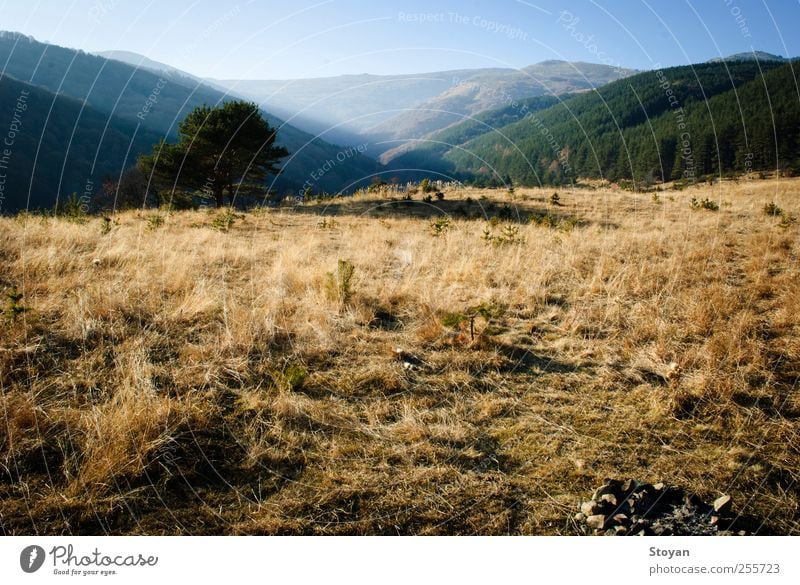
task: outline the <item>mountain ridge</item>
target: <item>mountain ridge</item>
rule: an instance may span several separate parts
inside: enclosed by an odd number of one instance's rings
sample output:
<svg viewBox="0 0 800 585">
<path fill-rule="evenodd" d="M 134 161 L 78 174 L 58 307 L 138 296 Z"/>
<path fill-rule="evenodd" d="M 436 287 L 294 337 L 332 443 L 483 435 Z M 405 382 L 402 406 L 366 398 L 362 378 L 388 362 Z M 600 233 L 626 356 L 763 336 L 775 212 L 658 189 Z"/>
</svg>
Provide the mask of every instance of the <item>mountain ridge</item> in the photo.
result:
<svg viewBox="0 0 800 585">
<path fill-rule="evenodd" d="M 177 139 L 177 125 L 190 111 L 200 105 L 216 105 L 233 97 L 217 89 L 180 79 L 167 78 L 146 69 L 81 51 L 40 42 L 21 34 L 8 33 L 0 36 L 0 61 L 5 63 L 4 71 L 9 77 L 80 101 L 111 118 L 125 120 L 169 141 Z M 362 150 L 340 161 L 328 172 L 313 178 L 312 173 L 330 160 L 335 160 L 345 149 L 299 129 L 265 110 L 263 114 L 271 126 L 278 128 L 278 143 L 291 151 L 280 174 L 274 181 L 274 186 L 280 193 L 297 194 L 310 179 L 317 191 L 337 192 L 349 185 L 357 185 L 361 180 L 366 181 L 381 167 Z M 144 150 L 137 147 L 133 155 L 143 154 Z"/>
<path fill-rule="evenodd" d="M 498 68 L 459 69 L 413 74 L 391 75 L 362 74 L 287 80 L 211 80 L 216 84 L 260 103 L 264 108 L 290 114 L 304 130 L 319 133 L 330 133 L 345 142 L 367 138 L 379 154 L 391 148 L 389 141 L 418 139 L 459 121 L 464 117 L 499 106 L 505 102 L 548 94 L 555 95 L 590 89 L 636 72 L 600 64 L 549 60 L 520 69 Z"/>
</svg>

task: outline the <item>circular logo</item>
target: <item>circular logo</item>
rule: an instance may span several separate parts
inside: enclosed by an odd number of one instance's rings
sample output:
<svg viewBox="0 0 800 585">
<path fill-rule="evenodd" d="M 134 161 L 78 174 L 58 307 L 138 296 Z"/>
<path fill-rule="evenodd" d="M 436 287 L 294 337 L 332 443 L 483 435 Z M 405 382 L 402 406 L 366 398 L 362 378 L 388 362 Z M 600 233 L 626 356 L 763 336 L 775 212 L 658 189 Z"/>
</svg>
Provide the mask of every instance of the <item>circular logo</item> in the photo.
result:
<svg viewBox="0 0 800 585">
<path fill-rule="evenodd" d="M 24 548 L 20 555 L 20 565 L 23 571 L 27 573 L 33 573 L 39 570 L 42 566 L 45 560 L 45 552 L 43 548 L 37 545 L 32 545 Z"/>
</svg>

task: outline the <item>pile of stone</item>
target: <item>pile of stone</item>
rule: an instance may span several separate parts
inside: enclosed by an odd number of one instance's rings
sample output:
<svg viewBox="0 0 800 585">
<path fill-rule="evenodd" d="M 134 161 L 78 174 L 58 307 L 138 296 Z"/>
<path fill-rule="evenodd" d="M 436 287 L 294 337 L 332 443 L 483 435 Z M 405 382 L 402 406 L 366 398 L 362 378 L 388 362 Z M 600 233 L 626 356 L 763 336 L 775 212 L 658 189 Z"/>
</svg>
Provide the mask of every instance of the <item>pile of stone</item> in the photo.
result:
<svg viewBox="0 0 800 585">
<path fill-rule="evenodd" d="M 624 481 L 609 479 L 593 493 L 591 500 L 583 502 L 574 519 L 585 532 L 600 535 L 745 535 L 758 532 L 758 528 L 753 529 L 753 522 L 732 513 L 732 498 L 728 495 L 723 495 L 710 504 L 705 503 L 698 497 L 679 488 L 661 483 L 651 484 L 632 480 Z"/>
</svg>

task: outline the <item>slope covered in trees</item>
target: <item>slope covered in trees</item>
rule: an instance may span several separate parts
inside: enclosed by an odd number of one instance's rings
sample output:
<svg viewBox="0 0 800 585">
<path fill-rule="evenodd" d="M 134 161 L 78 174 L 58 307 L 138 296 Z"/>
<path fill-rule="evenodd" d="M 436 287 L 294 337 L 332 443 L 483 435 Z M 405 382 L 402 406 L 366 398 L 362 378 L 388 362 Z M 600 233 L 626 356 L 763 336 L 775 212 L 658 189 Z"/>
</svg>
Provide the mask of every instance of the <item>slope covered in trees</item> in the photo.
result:
<svg viewBox="0 0 800 585">
<path fill-rule="evenodd" d="M 476 138 L 491 133 L 495 133 L 502 137 L 501 128 L 523 119 L 526 116 L 553 106 L 572 96 L 572 93 L 558 96 L 547 95 L 512 101 L 509 105 L 500 108 L 484 111 L 446 128 L 430 134 L 419 141 L 409 143 L 386 153 L 381 159 L 397 169 L 423 169 L 438 173 L 445 177 L 452 176 L 456 167 L 442 156 L 449 150 Z"/>
<path fill-rule="evenodd" d="M 214 106 L 235 97 L 205 85 L 188 83 L 167 75 L 160 76 L 153 71 L 71 49 L 50 45 L 16 33 L 0 33 L 0 58 L 6 75 L 59 94 L 83 101 L 96 110 L 150 130 L 159 135 L 153 142 L 161 138 L 172 140 L 176 139 L 178 125 L 195 107 L 205 105 Z M 290 152 L 279 179 L 274 186 L 281 193 L 298 192 L 307 181 L 312 181 L 314 190 L 335 192 L 365 177 L 365 184 L 380 165 L 360 152 L 342 148 L 303 132 L 266 112 L 265 119 L 278 130 L 278 143 Z M 149 151 L 152 143 L 140 148 L 137 142 L 131 161 L 137 155 Z M 326 173 L 317 173 L 329 161 L 334 161 Z M 9 104 L 1 102 L 6 109 Z"/>
<path fill-rule="evenodd" d="M 491 182 L 507 176 L 524 184 L 572 182 L 578 178 L 632 179 L 645 184 L 653 181 L 697 178 L 703 175 L 780 168 L 800 172 L 797 144 L 800 133 L 800 96 L 793 63 L 730 62 L 712 63 L 646 72 L 579 96 L 450 149 L 445 156 L 453 173 L 463 178 L 471 177 Z"/>
<path fill-rule="evenodd" d="M 105 178 L 117 178 L 123 169 L 135 163 L 137 151 L 146 149 L 160 138 L 158 134 L 148 129 L 138 128 L 131 122 L 108 116 L 80 102 L 1 75 L 0 80 L 0 102 L 3 106 L 3 121 L 9 125 L 0 129 L 0 195 L 3 199 L 0 212 L 13 212 L 25 209 L 48 208 L 74 192 L 83 198 L 81 204 L 91 208 Z"/>
</svg>

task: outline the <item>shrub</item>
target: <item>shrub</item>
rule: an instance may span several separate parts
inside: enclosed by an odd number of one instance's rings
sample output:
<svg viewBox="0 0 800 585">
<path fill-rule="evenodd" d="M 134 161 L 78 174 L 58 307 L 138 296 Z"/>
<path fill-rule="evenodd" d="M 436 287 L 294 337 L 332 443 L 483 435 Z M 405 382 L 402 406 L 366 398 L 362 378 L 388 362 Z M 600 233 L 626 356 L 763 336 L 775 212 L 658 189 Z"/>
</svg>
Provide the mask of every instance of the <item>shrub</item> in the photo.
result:
<svg viewBox="0 0 800 585">
<path fill-rule="evenodd" d="M 690 202 L 691 208 L 695 210 L 704 209 L 710 211 L 719 211 L 719 204 L 712 200 L 705 198 L 702 200 L 698 200 L 693 197 Z"/>
<path fill-rule="evenodd" d="M 459 328 L 464 323 L 468 321 L 471 341 L 475 339 L 475 322 L 478 317 L 484 318 L 486 326 L 482 334 L 491 334 L 492 331 L 496 331 L 497 327 L 491 327 L 492 321 L 501 317 L 505 314 L 505 309 L 501 306 L 492 301 L 488 302 L 485 301 L 476 306 L 470 307 L 462 312 L 450 313 L 446 313 L 442 316 L 441 321 L 444 326 L 455 329 Z"/>
<path fill-rule="evenodd" d="M 764 214 L 775 217 L 780 216 L 784 214 L 784 212 L 778 205 L 773 202 L 768 202 L 770 203 L 765 204 L 763 208 Z"/>
<path fill-rule="evenodd" d="M 353 295 L 353 291 L 352 287 L 355 270 L 355 266 L 349 261 L 340 259 L 338 262 L 336 273 L 330 272 L 326 273 L 326 291 L 329 299 L 344 305 L 349 303 Z"/>
<path fill-rule="evenodd" d="M 780 227 L 788 227 L 793 224 L 796 223 L 797 219 L 794 215 L 784 211 L 781 211 L 781 218 Z"/>
<path fill-rule="evenodd" d="M 435 192 L 437 189 L 427 177 L 421 181 L 419 186 L 421 191 L 424 193 L 428 193 Z"/>
<path fill-rule="evenodd" d="M 528 221 L 538 226 L 562 230 L 560 231 L 568 232 L 582 225 L 583 220 L 574 216 L 567 217 L 562 219 L 550 214 L 539 214 L 533 213 L 528 216 Z"/>
<path fill-rule="evenodd" d="M 216 216 L 213 220 L 211 226 L 213 228 L 223 232 L 228 232 L 236 220 L 236 215 L 230 209 Z"/>
<path fill-rule="evenodd" d="M 159 214 L 155 213 L 147 216 L 146 221 L 147 219 L 147 228 L 150 230 L 156 230 L 164 224 L 164 217 Z"/>
<path fill-rule="evenodd" d="M 449 231 L 453 229 L 453 224 L 450 218 L 445 216 L 437 218 L 430 221 L 430 230 L 433 236 L 436 237 L 444 236 Z"/>
<path fill-rule="evenodd" d="M 64 202 L 59 205 L 56 211 L 56 214 L 72 222 L 82 224 L 87 221 L 87 215 L 88 207 L 86 203 L 79 197 L 77 193 L 73 192 L 71 196 L 65 199 Z"/>
<path fill-rule="evenodd" d="M 561 205 L 559 193 L 555 192 L 550 196 L 550 202 L 552 205 L 559 206 Z"/>
<path fill-rule="evenodd" d="M 272 377 L 274 382 L 280 389 L 294 391 L 301 389 L 305 383 L 309 375 L 308 370 L 300 363 L 296 361 L 291 361 L 285 365 L 283 371 L 275 370 L 271 371 Z"/>
<path fill-rule="evenodd" d="M 370 185 L 368 186 L 367 191 L 369 193 L 373 193 L 380 192 L 384 191 L 387 184 L 381 180 L 376 177 Z"/>
<path fill-rule="evenodd" d="M 20 302 L 24 296 L 14 287 L 5 292 L 6 304 L 3 310 L 4 316 L 10 321 L 14 321 L 20 315 L 30 310 L 30 308 L 23 306 Z"/>
<path fill-rule="evenodd" d="M 336 219 L 330 218 L 323 218 L 317 222 L 316 227 L 319 229 L 335 229 L 337 225 Z"/>
<path fill-rule="evenodd" d="M 500 229 L 500 233 L 498 234 L 493 231 L 494 227 L 491 223 L 484 228 L 482 238 L 487 244 L 500 245 L 505 245 L 522 243 L 524 241 L 519 234 L 519 227 L 511 224 L 505 224 Z"/>
<path fill-rule="evenodd" d="M 105 235 L 111 232 L 113 227 L 119 227 L 119 220 L 113 220 L 109 217 L 105 216 L 101 218 L 100 230 L 101 234 Z"/>
</svg>

